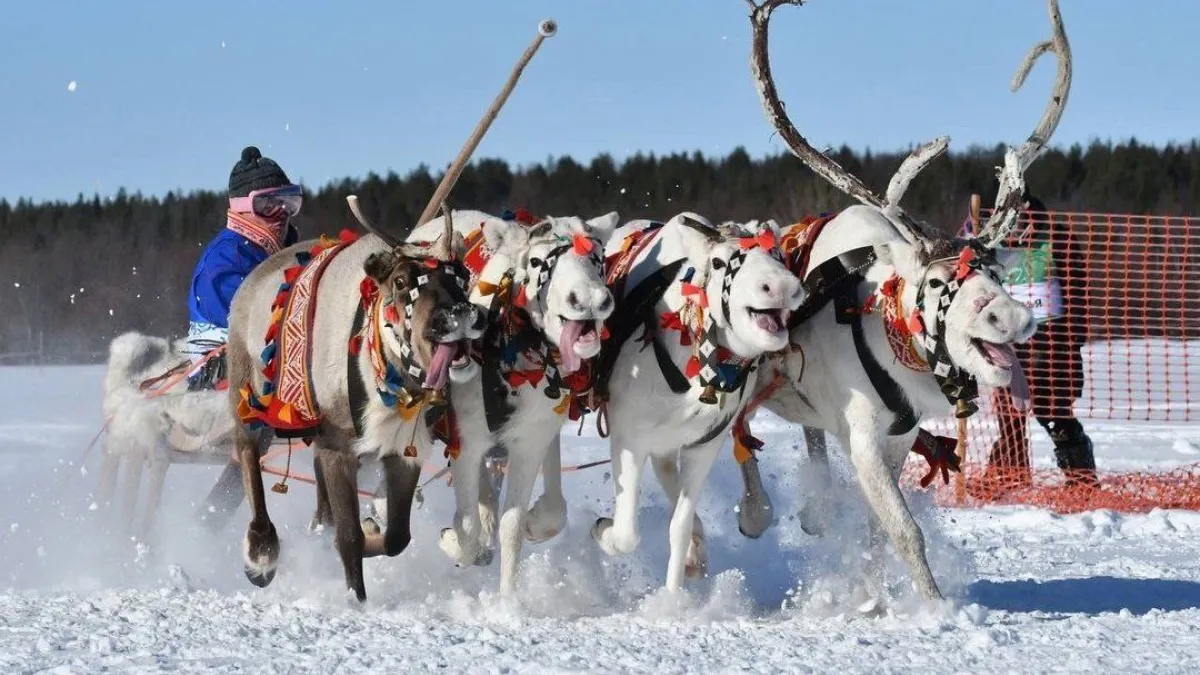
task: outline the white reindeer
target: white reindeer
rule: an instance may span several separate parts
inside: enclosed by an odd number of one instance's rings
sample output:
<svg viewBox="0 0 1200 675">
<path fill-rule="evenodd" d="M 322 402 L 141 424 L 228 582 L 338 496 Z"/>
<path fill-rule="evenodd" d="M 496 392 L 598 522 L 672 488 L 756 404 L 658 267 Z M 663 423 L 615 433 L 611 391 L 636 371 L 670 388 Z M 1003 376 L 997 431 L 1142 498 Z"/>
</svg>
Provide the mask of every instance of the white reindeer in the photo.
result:
<svg viewBox="0 0 1200 675">
<path fill-rule="evenodd" d="M 573 396 L 590 384 L 585 362 L 600 352 L 604 320 L 613 312 L 613 297 L 605 283 L 603 248 L 618 223 L 615 212 L 586 221 L 576 217 L 548 217 L 526 229 L 477 211 L 454 212 L 455 231 L 483 244 L 466 255 L 474 277 L 470 298 L 491 315 L 488 330 L 479 346 L 483 376 L 477 380 L 452 386 L 450 392 L 461 450 L 451 464 L 457 507 L 453 528 L 442 530 L 440 547 L 460 565 L 489 563 L 496 518 L 492 485 L 479 481 L 485 453 L 507 455 L 507 489 L 499 525 L 502 595 L 514 592 L 529 500 L 538 471 L 552 442 L 557 440 Z M 415 229 L 409 241 L 426 241 L 436 232 L 436 222 Z"/>
<path fill-rule="evenodd" d="M 177 463 L 228 464 L 233 419 L 229 414 L 226 393 L 214 391 L 188 391 L 182 382 L 165 390 L 142 386 L 156 380 L 164 387 L 173 376 L 181 376 L 193 366 L 181 346 L 163 338 L 130 331 L 115 338 L 110 345 L 104 386 L 103 411 L 107 423 L 106 436 L 101 448 L 100 476 L 97 502 L 104 508 L 112 505 L 120 478 L 122 487 L 121 521 L 138 539 L 146 540 L 152 532 L 169 465 Z M 204 511 L 211 509 L 209 527 L 225 522 L 223 518 L 241 501 L 239 470 L 234 464 L 231 477 L 223 476 L 209 496 Z M 140 486 L 144 469 L 148 469 L 145 498 L 139 509 Z"/>
<path fill-rule="evenodd" d="M 606 553 L 614 555 L 633 552 L 639 540 L 637 518 L 641 475 L 648 458 L 672 505 L 669 537 L 671 554 L 666 576 L 667 589 L 681 590 L 685 576 L 701 575 L 707 567 L 703 530 L 694 514 L 700 493 L 729 426 L 755 388 L 759 357 L 787 346 L 787 316 L 804 299 L 799 282 L 784 266 L 777 253 L 778 228 L 772 221 L 741 232 L 720 230 L 693 213 L 683 213 L 661 225 L 636 220 L 620 228 L 608 243 L 608 256 L 624 251 L 616 271 L 609 269 L 610 280 L 619 275 L 617 321 L 597 365 L 599 378 L 607 378 L 607 386 L 596 384 L 600 397 L 611 391 L 607 406 L 616 499 L 613 519 L 600 518 L 591 533 Z M 531 527 L 530 532 L 552 533 L 561 523 L 556 509 L 547 509 Z M 559 459 L 553 451 L 544 472 L 548 476 L 557 469 Z M 548 494 L 560 489 L 559 481 L 546 481 Z M 561 492 L 543 497 L 549 502 L 561 502 Z M 641 336 L 633 336 L 635 326 L 643 329 Z"/>
<path fill-rule="evenodd" d="M 1053 50 L 1059 57 L 1058 78 L 1051 101 L 1037 129 L 1018 151 L 1008 150 L 995 212 L 977 242 L 948 239 L 908 216 L 897 205 L 910 179 L 947 146 L 944 138 L 921 148 L 901 167 L 884 200 L 871 193 L 860 181 L 815 149 L 798 133 L 780 103 L 768 66 L 767 27 L 772 10 L 787 0 L 771 0 L 752 9 L 753 41 L 752 69 L 766 113 L 792 151 L 817 173 L 864 204 L 841 211 L 789 259 L 789 268 L 804 280 L 811 297 L 790 328 L 791 349 L 773 359 L 770 369 L 758 382 L 760 390 L 778 387 L 764 406 L 791 422 L 831 431 L 847 453 L 874 516 L 870 522 L 873 574 L 882 574 L 884 534 L 907 565 L 918 592 L 929 600 L 942 597 L 925 558 L 923 534 L 909 511 L 898 485 L 900 472 L 918 434 L 918 421 L 924 416 L 942 414 L 951 403 L 960 419 L 974 412 L 978 386 L 1011 386 L 1016 400 L 1027 399 L 1025 380 L 1010 344 L 1027 340 L 1037 328 L 1030 310 L 1008 295 L 1000 283 L 1002 268 L 993 249 L 1015 225 L 1023 188 L 1023 173 L 1045 148 L 1066 104 L 1072 62 L 1056 0 L 1048 0 L 1055 38 L 1034 48 L 1013 81 L 1017 89 L 1038 55 Z M 771 523 L 770 506 L 752 459 L 743 465 L 746 492 L 739 507 L 739 525 L 744 535 L 757 537 Z M 818 470 L 828 482 L 828 467 L 818 454 Z M 819 517 L 825 513 L 820 492 L 813 513 Z"/>
</svg>

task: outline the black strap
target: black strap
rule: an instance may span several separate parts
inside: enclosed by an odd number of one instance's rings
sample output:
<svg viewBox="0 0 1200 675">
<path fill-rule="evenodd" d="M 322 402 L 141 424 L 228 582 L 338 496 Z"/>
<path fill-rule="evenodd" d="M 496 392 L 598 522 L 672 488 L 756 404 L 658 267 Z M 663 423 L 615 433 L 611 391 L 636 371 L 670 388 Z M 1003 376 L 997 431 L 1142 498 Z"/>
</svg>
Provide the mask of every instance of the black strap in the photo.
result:
<svg viewBox="0 0 1200 675">
<path fill-rule="evenodd" d="M 367 394 L 358 362 L 360 356 L 347 349 L 347 372 L 348 376 L 347 391 L 351 417 L 356 437 L 362 438 L 363 434 L 363 423 L 362 418 L 366 403 Z M 360 301 L 354 317 L 351 330 L 351 336 L 360 335 L 365 319 L 365 309 Z"/>
<path fill-rule="evenodd" d="M 605 400 L 609 394 L 608 387 L 615 364 L 623 346 L 634 334 L 640 326 L 652 331 L 656 326 L 657 318 L 654 311 L 659 301 L 673 282 L 686 259 L 680 259 L 660 268 L 640 281 L 626 296 L 616 299 L 616 306 L 607 324 L 609 338 L 603 342 L 601 351 L 593 360 L 595 376 L 594 391 L 599 400 Z M 661 347 L 656 344 L 656 355 Z"/>
<path fill-rule="evenodd" d="M 685 394 L 691 389 L 691 385 L 686 376 L 673 361 L 668 349 L 664 346 L 656 333 L 654 326 L 647 324 L 646 331 L 655 331 L 651 339 L 657 363 L 662 374 L 672 392 L 679 395 Z"/>
<path fill-rule="evenodd" d="M 838 323 L 850 325 L 857 356 L 872 385 L 889 410 L 896 416 L 888 431 L 889 435 L 902 435 L 909 432 L 917 425 L 918 417 L 901 388 L 874 356 L 866 342 L 855 290 L 864 277 L 860 274 L 856 273 L 851 276 L 855 283 L 839 285 L 841 290 L 834 296 L 835 315 Z"/>
</svg>

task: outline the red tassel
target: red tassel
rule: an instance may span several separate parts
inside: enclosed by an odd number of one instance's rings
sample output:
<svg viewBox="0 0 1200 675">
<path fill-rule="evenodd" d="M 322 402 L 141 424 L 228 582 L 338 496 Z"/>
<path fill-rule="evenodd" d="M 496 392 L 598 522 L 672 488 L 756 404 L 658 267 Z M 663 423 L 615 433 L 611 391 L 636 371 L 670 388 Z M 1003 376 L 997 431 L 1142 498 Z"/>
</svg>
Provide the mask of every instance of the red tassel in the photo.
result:
<svg viewBox="0 0 1200 675">
<path fill-rule="evenodd" d="M 304 266 L 294 266 L 284 270 L 284 278 L 286 283 L 293 284 L 299 276 L 304 270 Z"/>
<path fill-rule="evenodd" d="M 440 261 L 435 258 L 425 258 L 423 261 L 424 266 L 431 269 L 437 269 L 440 263 Z"/>
<path fill-rule="evenodd" d="M 347 244 L 357 241 L 360 235 L 356 232 L 347 228 L 343 228 L 339 233 L 339 240 Z"/>
<path fill-rule="evenodd" d="M 363 336 L 360 334 L 351 337 L 349 343 L 349 354 L 356 356 L 360 354 L 363 341 Z"/>
<path fill-rule="evenodd" d="M 526 287 L 522 284 L 519 288 L 512 302 L 515 307 L 524 308 L 527 304 L 527 298 Z"/>
<path fill-rule="evenodd" d="M 400 320 L 399 312 L 395 305 L 389 304 L 384 311 L 385 321 L 390 324 L 398 324 Z"/>
<path fill-rule="evenodd" d="M 360 284 L 360 295 L 364 301 L 364 307 L 367 303 L 365 302 L 374 298 L 378 292 L 378 286 L 374 280 L 370 277 L 364 277 Z"/>
<path fill-rule="evenodd" d="M 581 234 L 575 234 L 573 237 L 572 247 L 575 254 L 581 256 L 581 257 L 586 256 L 593 250 L 594 244 L 592 240 L 585 235 Z"/>
<path fill-rule="evenodd" d="M 701 367 L 699 357 L 693 356 L 688 359 L 685 369 L 685 376 L 689 378 L 689 379 L 695 377 L 699 374 Z"/>
<path fill-rule="evenodd" d="M 969 246 L 963 248 L 956 262 L 955 278 L 959 280 L 963 279 L 971 273 L 970 262 L 974 261 L 977 257 L 974 250 Z"/>
</svg>

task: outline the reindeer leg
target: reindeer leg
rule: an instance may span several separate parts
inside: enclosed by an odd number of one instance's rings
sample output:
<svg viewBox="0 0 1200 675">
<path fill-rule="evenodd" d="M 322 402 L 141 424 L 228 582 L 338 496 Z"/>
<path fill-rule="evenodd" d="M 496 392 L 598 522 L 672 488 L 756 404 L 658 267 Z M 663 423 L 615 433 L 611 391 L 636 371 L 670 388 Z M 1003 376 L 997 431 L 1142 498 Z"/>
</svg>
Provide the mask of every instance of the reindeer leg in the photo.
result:
<svg viewBox="0 0 1200 675">
<path fill-rule="evenodd" d="M 804 427 L 804 432 L 811 471 L 808 483 L 809 488 L 800 515 L 801 529 L 808 534 L 821 537 L 828 531 L 831 515 L 830 490 L 832 486 L 832 476 L 829 463 L 825 432 L 824 429 Z"/>
<path fill-rule="evenodd" d="M 673 592 L 682 589 L 685 576 L 701 576 L 707 572 L 707 559 L 702 528 L 698 532 L 695 526 L 697 522 L 696 509 L 700 495 L 708 475 L 724 440 L 722 435 L 705 444 L 684 449 L 680 454 L 680 471 L 679 492 L 669 526 L 670 555 L 667 568 L 666 587 Z M 689 573 L 688 566 L 694 570 Z"/>
<path fill-rule="evenodd" d="M 671 519 L 678 505 L 681 490 L 680 479 L 679 461 L 674 457 L 651 457 L 651 463 L 655 474 L 663 488 L 671 508 Z M 697 512 L 693 517 L 693 525 L 692 542 L 689 546 L 685 566 L 685 574 L 688 578 L 703 576 L 706 572 L 706 560 L 704 560 L 703 547 L 704 534 L 702 522 Z"/>
<path fill-rule="evenodd" d="M 125 462 L 122 481 L 124 489 L 121 516 L 124 528 L 130 532 L 136 532 L 134 528 L 137 517 L 137 508 L 140 496 L 142 472 L 147 459 L 140 446 L 135 453 L 131 453 L 125 457 Z"/>
<path fill-rule="evenodd" d="M 482 456 L 487 449 L 464 443 L 458 458 L 451 461 L 456 505 L 453 528 L 443 528 L 439 538 L 439 546 L 458 566 L 491 564 L 492 550 L 480 548 L 480 487 Z"/>
<path fill-rule="evenodd" d="M 393 454 L 380 458 L 384 469 L 386 488 L 386 528 L 382 535 L 367 535 L 367 556 L 382 554 L 391 557 L 398 555 L 405 550 L 411 541 L 410 520 L 414 494 L 421 475 L 421 464 L 419 460 L 406 458 Z M 379 553 L 374 552 L 380 547 Z"/>
<path fill-rule="evenodd" d="M 314 449 L 313 467 L 316 496 L 316 505 L 313 517 L 310 521 L 308 528 L 311 532 L 317 532 L 324 528 L 334 524 L 332 508 L 330 502 L 322 463 L 318 460 Z"/>
<path fill-rule="evenodd" d="M 604 552 L 611 556 L 629 553 L 636 549 L 639 542 L 638 523 L 637 519 L 638 513 L 640 482 L 647 456 L 645 451 L 634 448 L 617 430 L 610 436 L 614 486 L 616 493 L 613 518 L 598 518 L 591 530 L 592 537 L 598 542 Z"/>
<path fill-rule="evenodd" d="M 542 467 L 543 492 L 526 516 L 525 536 L 528 541 L 536 543 L 547 541 L 561 532 L 566 523 L 566 504 L 562 489 L 561 450 L 561 438 L 559 434 L 555 434 L 547 450 Z"/>
<path fill-rule="evenodd" d="M 508 464 L 508 451 L 503 445 L 495 445 L 487 451 L 480 467 L 481 479 L 479 486 L 480 544 L 482 550 L 494 549 L 496 535 L 497 515 L 500 509 L 500 499 Z"/>
<path fill-rule="evenodd" d="M 269 432 L 252 433 L 239 428 L 236 441 L 241 465 L 245 493 L 249 495 L 252 515 L 243 544 L 245 574 L 251 583 L 259 587 L 265 587 L 270 584 L 276 574 L 280 549 L 280 543 L 275 527 L 270 519 L 267 507 L 259 457 L 270 443 Z"/>
<path fill-rule="evenodd" d="M 908 566 L 916 589 L 926 599 L 939 600 L 943 597 L 935 581 L 926 559 L 923 535 L 907 506 L 898 484 L 899 473 L 912 440 L 909 434 L 905 436 L 909 444 L 901 448 L 904 453 L 897 460 L 894 448 L 902 446 L 899 441 L 879 438 L 881 432 L 852 428 L 849 439 L 850 457 L 866 499 L 877 519 L 880 527 L 886 533 L 898 555 Z M 872 555 L 883 557 L 881 545 Z"/>
<path fill-rule="evenodd" d="M 225 466 L 200 508 L 200 517 L 210 532 L 217 532 L 223 528 L 246 497 L 241 461 L 231 459 Z"/>
<path fill-rule="evenodd" d="M 774 517 L 773 506 L 761 478 L 757 456 L 752 456 L 739 466 L 743 482 L 743 494 L 736 508 L 739 531 L 746 538 L 757 539 L 773 524 Z"/>
<path fill-rule="evenodd" d="M 157 513 L 160 507 L 166 475 L 170 465 L 170 450 L 165 447 L 159 447 L 152 455 L 149 460 L 149 474 L 147 482 L 147 491 L 143 514 L 143 521 L 139 531 L 139 539 L 148 540 L 155 524 Z"/>
<path fill-rule="evenodd" d="M 357 489 L 358 458 L 349 448 L 348 444 L 340 444 L 323 437 L 316 445 L 316 461 L 321 464 L 321 471 L 328 495 L 335 531 L 335 546 L 343 564 L 347 589 L 353 590 L 358 601 L 363 602 L 366 598 L 363 570 L 363 560 L 367 538 L 362 529 L 359 517 L 359 503 Z M 376 545 L 381 551 L 383 547 L 381 542 Z"/>
<path fill-rule="evenodd" d="M 509 463 L 508 482 L 499 528 L 501 567 L 500 594 L 507 596 L 515 593 L 518 570 L 526 526 L 525 520 L 529 503 L 538 471 L 544 459 L 545 447 L 539 448 L 526 446 L 519 451 L 515 462 Z"/>
<path fill-rule="evenodd" d="M 121 460 L 121 456 L 112 450 L 109 444 L 112 442 L 111 437 L 106 439 L 102 447 L 99 474 L 99 485 L 97 493 L 97 503 L 102 508 L 107 508 L 111 506 L 117 483 Z"/>
</svg>

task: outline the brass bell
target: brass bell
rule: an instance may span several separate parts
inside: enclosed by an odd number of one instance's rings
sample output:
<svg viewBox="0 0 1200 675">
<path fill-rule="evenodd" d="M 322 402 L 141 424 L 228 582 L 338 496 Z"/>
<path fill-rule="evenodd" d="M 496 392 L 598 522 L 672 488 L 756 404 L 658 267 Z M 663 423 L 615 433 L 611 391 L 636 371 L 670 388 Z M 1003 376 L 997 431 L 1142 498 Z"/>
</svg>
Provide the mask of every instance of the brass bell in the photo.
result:
<svg viewBox="0 0 1200 675">
<path fill-rule="evenodd" d="M 960 398 L 956 403 L 956 409 L 955 416 L 959 419 L 967 419 L 980 409 L 974 401 Z"/>
<path fill-rule="evenodd" d="M 287 494 L 289 487 L 286 483 L 282 482 L 277 482 L 271 488 L 273 492 L 280 494 Z"/>
<path fill-rule="evenodd" d="M 700 401 L 707 404 L 717 404 L 716 386 L 710 384 L 705 387 L 699 398 Z"/>
<path fill-rule="evenodd" d="M 427 400 L 428 404 L 433 405 L 444 405 L 446 402 L 444 397 L 444 393 L 442 389 L 430 389 Z"/>
</svg>

